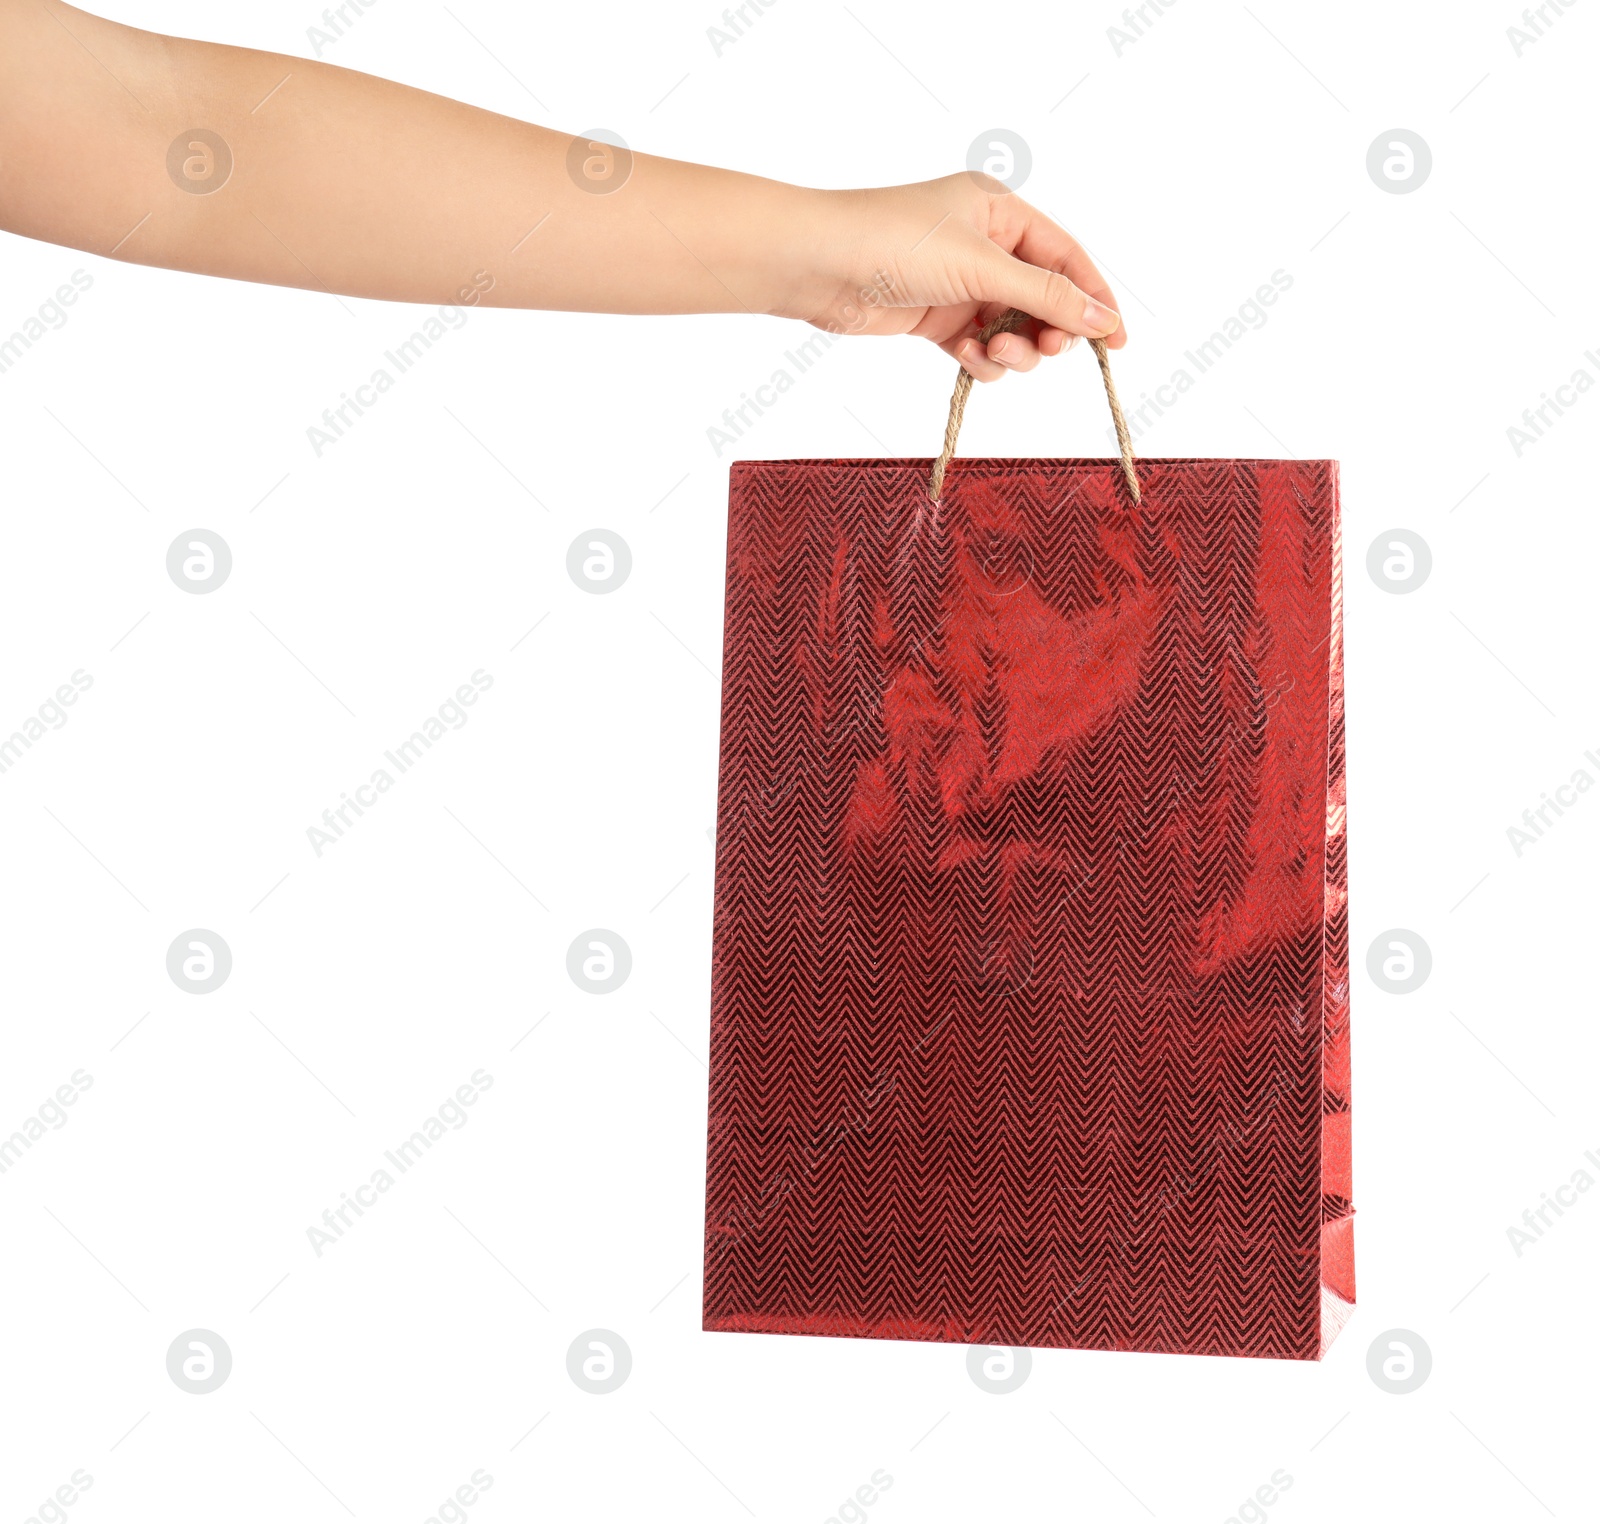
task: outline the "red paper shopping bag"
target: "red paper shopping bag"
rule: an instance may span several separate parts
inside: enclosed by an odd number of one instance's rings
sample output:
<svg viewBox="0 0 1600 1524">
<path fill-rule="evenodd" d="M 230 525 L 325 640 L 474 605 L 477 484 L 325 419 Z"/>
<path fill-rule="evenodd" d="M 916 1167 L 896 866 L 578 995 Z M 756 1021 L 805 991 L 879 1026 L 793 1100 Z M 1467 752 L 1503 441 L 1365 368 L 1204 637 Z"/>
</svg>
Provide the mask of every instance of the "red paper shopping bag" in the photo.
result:
<svg viewBox="0 0 1600 1524">
<path fill-rule="evenodd" d="M 1101 349 L 1123 460 L 950 460 L 969 382 L 958 389 L 943 459 L 746 461 L 732 467 L 717 844 L 704 1311 L 706 1329 L 1317 1359 L 1353 1307 L 1338 470 L 1332 461 L 1133 459 Z"/>
</svg>

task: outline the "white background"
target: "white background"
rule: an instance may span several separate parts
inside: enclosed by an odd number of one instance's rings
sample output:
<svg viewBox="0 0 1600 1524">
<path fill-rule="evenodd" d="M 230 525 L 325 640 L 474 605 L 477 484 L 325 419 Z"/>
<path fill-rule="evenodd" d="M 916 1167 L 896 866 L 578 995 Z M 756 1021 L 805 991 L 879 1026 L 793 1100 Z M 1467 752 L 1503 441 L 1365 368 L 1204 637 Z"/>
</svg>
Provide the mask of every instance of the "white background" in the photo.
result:
<svg viewBox="0 0 1600 1524">
<path fill-rule="evenodd" d="M 1518 458 L 1505 431 L 1600 348 L 1592 217 L 1596 11 L 1579 4 L 1518 56 L 1507 3 L 1177 3 L 1118 56 L 1109 3 L 938 8 L 905 0 L 781 0 L 718 57 L 711 0 L 556 7 L 380 0 L 324 57 L 570 131 L 609 127 L 635 147 L 821 185 L 889 183 L 953 171 L 987 128 L 1022 133 L 1035 159 L 1024 193 L 1082 236 L 1112 275 L 1132 335 L 1117 376 L 1136 401 L 1281 268 L 1289 293 L 1139 444 L 1145 454 L 1340 458 L 1346 527 L 1359 1311 L 1322 1365 L 1041 1351 L 1014 1395 L 980 1391 L 958 1346 L 702 1334 L 698 1321 L 725 474 L 731 457 L 932 452 L 954 369 L 931 345 L 859 339 L 837 345 L 720 460 L 705 432 L 806 333 L 762 318 L 628 319 L 476 311 L 321 459 L 305 429 L 416 326 L 416 310 L 170 274 L 4 237 L 2 334 L 81 268 L 93 287 L 0 381 L 5 554 L 0 559 L 0 733 L 19 727 L 79 668 L 94 685 L 0 780 L 6 944 L 0 1136 L 20 1127 L 79 1068 L 94 1084 L 0 1179 L 0 1520 L 25 1519 L 80 1467 L 94 1482 L 65 1512 L 75 1521 L 425 1519 L 479 1468 L 494 1478 L 464 1517 L 826 1521 L 877 1470 L 894 1479 L 860 1515 L 878 1524 L 987 1517 L 1226 1520 L 1279 1469 L 1293 1484 L 1247 1519 L 1592 1517 L 1595 1191 L 1517 1256 L 1506 1230 L 1600 1151 L 1592 947 L 1600 794 L 1589 793 L 1518 857 L 1506 829 L 1598 752 L 1593 391 Z M 962 444 L 972 454 L 1105 454 L 1104 416 L 1092 360 L 1085 351 L 976 395 Z M 305 832 L 479 668 L 494 684 L 446 739 L 319 859 Z M 312 5 L 125 2 L 118 20 L 311 57 Z M 479 1068 L 494 1084 L 428 1156 L 320 1258 L 306 1233 Z M 1434 971 L 1416 994 L 1386 995 L 1364 972 L 1371 940 L 1398 926 L 1428 941 Z M 598 998 L 567 977 L 567 946 L 591 926 L 620 933 L 634 956 L 627 984 Z M 212 995 L 180 992 L 164 967 L 171 940 L 197 926 L 227 940 L 233 973 Z M 568 544 L 598 526 L 628 541 L 634 569 L 620 591 L 593 597 L 567 576 Z M 234 569 L 218 592 L 189 596 L 166 573 L 168 544 L 198 526 L 228 541 Z M 1368 545 L 1397 526 L 1428 541 L 1433 574 L 1407 596 L 1383 592 L 1364 570 Z M 1384 194 L 1366 173 L 1368 145 L 1399 126 L 1431 145 L 1433 172 L 1412 194 Z M 580 1391 L 565 1370 L 572 1339 L 599 1326 L 627 1341 L 632 1375 L 609 1396 Z M 227 1341 L 232 1375 L 203 1397 L 168 1379 L 167 1346 L 195 1327 Z M 1368 1346 L 1398 1327 L 1430 1346 L 1432 1376 L 1403 1397 L 1368 1378 Z"/>
</svg>

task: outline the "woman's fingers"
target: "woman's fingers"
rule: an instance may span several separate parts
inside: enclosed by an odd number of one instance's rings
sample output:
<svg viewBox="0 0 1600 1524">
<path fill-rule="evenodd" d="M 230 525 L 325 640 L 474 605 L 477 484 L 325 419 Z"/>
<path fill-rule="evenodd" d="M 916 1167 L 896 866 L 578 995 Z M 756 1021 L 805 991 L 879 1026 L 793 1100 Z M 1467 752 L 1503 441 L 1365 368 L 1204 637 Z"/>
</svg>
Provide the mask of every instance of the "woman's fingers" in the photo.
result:
<svg viewBox="0 0 1600 1524">
<path fill-rule="evenodd" d="M 994 381 L 1011 371 L 1024 372 L 1033 370 L 1042 358 L 1049 358 L 1068 351 L 1079 342 L 1079 338 L 1052 327 L 1030 324 L 1020 330 L 997 335 L 984 346 L 974 334 L 966 336 L 945 347 L 978 381 Z"/>
<path fill-rule="evenodd" d="M 1052 357 L 1068 351 L 1079 342 L 1078 336 L 1069 334 L 1058 328 L 1043 326 L 1040 330 L 1037 342 L 1040 353 L 1047 357 Z"/>
<path fill-rule="evenodd" d="M 991 244 L 992 254 L 986 259 L 980 275 L 983 298 L 1016 307 L 1048 326 L 1086 337 L 1110 339 L 1120 326 L 1120 315 L 1113 307 L 1081 290 L 1066 274 L 1013 257 Z"/>
<path fill-rule="evenodd" d="M 1115 296 L 1083 246 L 1053 220 L 1018 197 L 1009 196 L 1001 200 L 988 276 L 999 288 L 984 295 L 1017 306 L 1048 326 L 1083 336 L 1104 338 L 1110 348 L 1120 348 L 1126 341 Z"/>
<path fill-rule="evenodd" d="M 1012 253 L 1031 264 L 1062 273 L 1085 295 L 1105 308 L 1120 313 L 1120 306 L 1105 278 L 1081 244 L 1050 217 L 1026 202 L 1018 200 L 1011 212 L 1021 220 Z M 1120 321 L 1107 339 L 1108 348 L 1120 348 L 1126 341 L 1125 326 Z"/>
<path fill-rule="evenodd" d="M 957 340 L 950 348 L 950 352 L 975 379 L 982 382 L 991 382 L 999 379 L 1007 373 L 1007 366 L 989 357 L 988 348 L 973 335 Z"/>
<path fill-rule="evenodd" d="M 987 348 L 987 358 L 1002 365 L 1005 369 L 1026 372 L 1035 368 L 1041 357 L 1040 352 L 1033 340 L 1022 332 L 1011 332 L 999 335 L 989 341 Z"/>
</svg>

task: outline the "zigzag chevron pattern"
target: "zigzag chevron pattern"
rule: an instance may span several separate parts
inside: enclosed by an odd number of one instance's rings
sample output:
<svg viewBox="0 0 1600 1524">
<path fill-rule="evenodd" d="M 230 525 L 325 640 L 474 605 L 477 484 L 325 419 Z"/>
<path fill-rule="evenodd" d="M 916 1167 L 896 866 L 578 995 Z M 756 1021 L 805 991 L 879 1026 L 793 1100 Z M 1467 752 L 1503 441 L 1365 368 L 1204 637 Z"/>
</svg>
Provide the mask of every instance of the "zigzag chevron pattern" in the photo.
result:
<svg viewBox="0 0 1600 1524">
<path fill-rule="evenodd" d="M 1343 724 L 1337 472 L 1334 462 L 1143 460 L 1136 508 L 1113 461 L 958 460 L 937 507 L 925 499 L 925 460 L 744 462 L 732 467 L 718 820 L 704 1313 L 706 1329 L 1317 1359 L 1353 1305 Z"/>
</svg>

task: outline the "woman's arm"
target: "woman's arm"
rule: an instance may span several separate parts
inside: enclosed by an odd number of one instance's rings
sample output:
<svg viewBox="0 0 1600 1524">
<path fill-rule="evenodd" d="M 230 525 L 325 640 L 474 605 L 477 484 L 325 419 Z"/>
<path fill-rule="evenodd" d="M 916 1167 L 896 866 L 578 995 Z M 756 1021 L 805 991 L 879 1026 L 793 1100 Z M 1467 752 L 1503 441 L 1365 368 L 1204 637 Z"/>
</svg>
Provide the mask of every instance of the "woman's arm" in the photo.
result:
<svg viewBox="0 0 1600 1524">
<path fill-rule="evenodd" d="M 1106 283 L 1070 235 L 998 184 L 961 174 L 923 184 L 868 191 L 821 191 L 592 144 L 376 77 L 302 59 L 145 33 L 48 0 L 0 0 L 0 228 L 141 264 L 389 300 L 450 304 L 492 276 L 483 304 L 630 313 L 750 312 L 787 316 L 846 331 L 919 334 L 941 344 L 983 379 L 1031 366 L 1076 335 L 1122 335 Z M 984 316 L 1017 305 L 1040 320 L 979 350 L 972 337 Z"/>
</svg>

